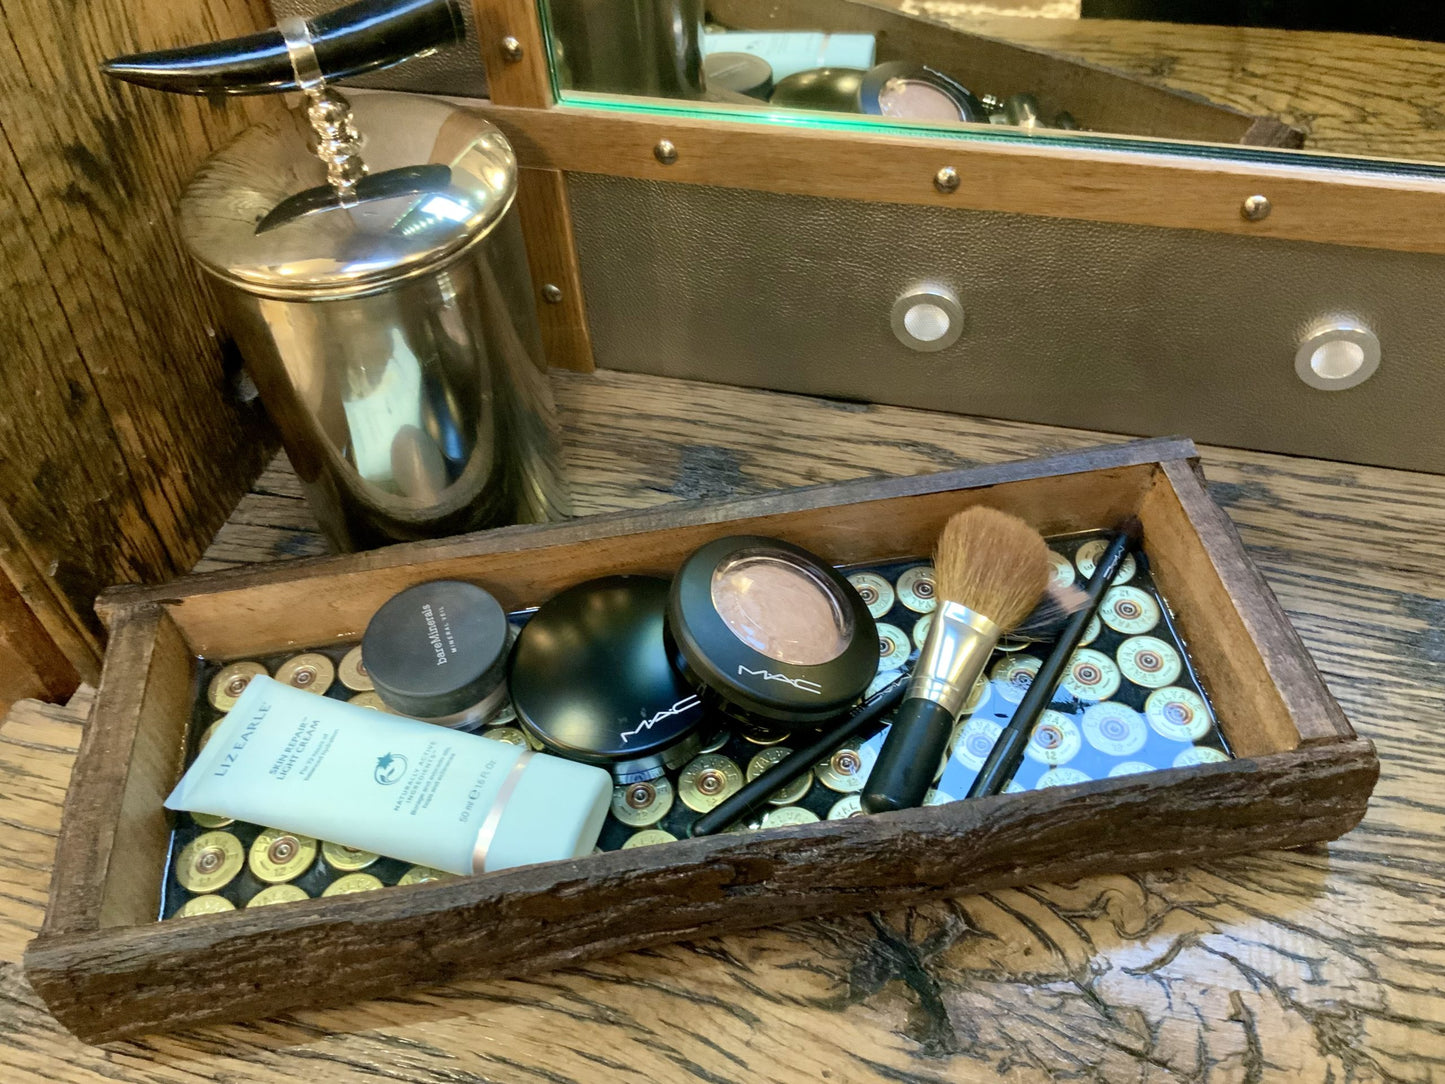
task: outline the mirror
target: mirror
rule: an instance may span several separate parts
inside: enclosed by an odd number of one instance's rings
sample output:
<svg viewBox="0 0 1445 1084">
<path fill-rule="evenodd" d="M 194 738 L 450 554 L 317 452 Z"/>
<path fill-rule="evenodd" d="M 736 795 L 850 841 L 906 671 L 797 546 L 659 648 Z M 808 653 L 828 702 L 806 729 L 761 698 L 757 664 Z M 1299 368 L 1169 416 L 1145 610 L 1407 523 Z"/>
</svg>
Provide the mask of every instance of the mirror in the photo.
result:
<svg viewBox="0 0 1445 1084">
<path fill-rule="evenodd" d="M 541 0 L 559 101 L 580 104 L 649 105 L 706 112 L 750 112 L 763 119 L 992 138 L 1065 140 L 1128 137 L 1430 163 L 1445 162 L 1445 3 L 1421 0 L 1385 5 L 1323 5 L 1314 0 L 898 0 Z"/>
</svg>

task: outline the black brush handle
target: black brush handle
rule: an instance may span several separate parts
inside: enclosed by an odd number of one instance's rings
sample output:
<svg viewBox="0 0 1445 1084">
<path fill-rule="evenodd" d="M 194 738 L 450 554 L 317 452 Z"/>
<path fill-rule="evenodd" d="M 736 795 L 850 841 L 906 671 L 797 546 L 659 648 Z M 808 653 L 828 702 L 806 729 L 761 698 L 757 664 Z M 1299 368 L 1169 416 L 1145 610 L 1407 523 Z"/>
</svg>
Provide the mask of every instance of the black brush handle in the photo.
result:
<svg viewBox="0 0 1445 1084">
<path fill-rule="evenodd" d="M 801 749 L 795 751 L 772 768 L 760 775 L 694 823 L 690 833 L 693 837 L 714 834 L 764 806 L 772 795 L 810 770 L 817 761 L 830 754 L 842 744 L 894 708 L 903 697 L 909 678 L 904 674 L 855 708 L 840 725 Z"/>
<path fill-rule="evenodd" d="M 1133 541 L 1133 530 L 1125 529 L 1116 534 L 1100 559 L 1086 587 L 1087 602 L 1066 624 L 1053 649 L 1038 671 L 1010 720 L 998 738 L 968 792 L 968 798 L 1000 794 L 1017 770 L 1035 724 L 1050 702 L 1072 656 L 1077 649 L 1089 622 L 1096 613 L 1106 590 L 1117 574 Z"/>
<path fill-rule="evenodd" d="M 999 736 L 965 797 L 971 798 L 1001 793 L 1018 769 L 1032 735 L 1032 730 L 1041 708 L 1031 721 L 1019 727 L 1006 726 Z M 1015 712 L 1014 718 L 1026 718 L 1021 712 L 1025 705 L 1021 702 L 1019 711 Z M 1039 684 L 1036 676 L 1034 683 Z"/>
<path fill-rule="evenodd" d="M 863 809 L 869 813 L 887 812 L 921 805 L 932 782 L 951 735 L 954 719 L 953 712 L 934 701 L 912 696 L 904 701 L 897 714 L 878 758 L 865 785 L 861 801 Z"/>
</svg>

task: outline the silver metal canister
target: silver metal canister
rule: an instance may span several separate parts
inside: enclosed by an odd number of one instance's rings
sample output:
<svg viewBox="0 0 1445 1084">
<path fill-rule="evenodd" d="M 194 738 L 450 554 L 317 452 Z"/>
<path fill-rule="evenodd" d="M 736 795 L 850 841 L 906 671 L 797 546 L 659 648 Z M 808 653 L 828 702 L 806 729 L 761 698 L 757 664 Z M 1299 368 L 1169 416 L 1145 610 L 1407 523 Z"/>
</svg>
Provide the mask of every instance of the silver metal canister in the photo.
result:
<svg viewBox="0 0 1445 1084">
<path fill-rule="evenodd" d="M 438 100 L 380 93 L 356 93 L 351 111 L 369 170 L 350 201 L 332 198 L 326 167 L 307 146 L 311 128 L 300 116 L 249 130 L 203 165 L 180 201 L 181 232 L 194 257 L 218 281 L 226 318 L 321 524 L 338 548 L 347 549 L 565 515 L 554 422 L 522 237 L 514 205 L 517 173 L 514 152 L 498 130 L 481 116 Z"/>
<path fill-rule="evenodd" d="M 517 165 L 511 146 L 481 115 L 438 99 L 360 91 L 353 103 L 327 80 L 373 71 L 463 38 L 465 21 L 456 0 L 365 0 L 311 19 L 285 17 L 274 30 L 234 40 L 113 58 L 101 66 L 113 78 L 179 94 L 236 95 L 302 91 L 305 113 L 250 129 L 204 164 L 181 198 L 180 229 L 194 257 L 217 281 L 228 324 L 321 523 L 337 548 L 345 550 L 567 515 L 555 428 L 526 256 L 516 212 Z"/>
</svg>

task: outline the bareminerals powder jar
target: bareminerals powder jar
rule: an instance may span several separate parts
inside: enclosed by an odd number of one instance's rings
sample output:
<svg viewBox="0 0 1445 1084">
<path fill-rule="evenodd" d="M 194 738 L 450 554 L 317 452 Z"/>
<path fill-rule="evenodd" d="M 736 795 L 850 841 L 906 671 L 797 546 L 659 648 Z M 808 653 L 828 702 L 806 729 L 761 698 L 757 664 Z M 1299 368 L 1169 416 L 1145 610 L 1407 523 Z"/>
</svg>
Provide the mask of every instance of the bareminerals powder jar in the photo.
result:
<svg viewBox="0 0 1445 1084">
<path fill-rule="evenodd" d="M 437 580 L 410 587 L 385 602 L 369 623 L 362 641 L 362 661 L 382 702 L 399 714 L 463 730 L 473 730 L 492 719 L 506 703 L 505 669 L 510 629 L 504 610 L 494 597 L 480 587 L 463 581 Z"/>
<path fill-rule="evenodd" d="M 717 706 L 755 730 L 769 733 L 820 724 L 839 715 L 863 694 L 878 668 L 879 650 L 875 621 L 855 588 L 827 563 L 800 547 L 776 539 L 740 535 L 709 542 L 689 557 L 673 581 L 668 603 L 667 630 L 684 662 L 686 675 L 717 698 Z"/>
<path fill-rule="evenodd" d="M 551 753 L 609 769 L 618 785 L 652 780 L 694 758 L 710 733 L 705 730 L 708 718 L 694 687 L 684 678 L 663 634 L 669 581 L 651 576 L 619 575 L 587 581 L 564 590 L 544 603 L 524 626 L 509 661 L 509 685 L 519 727 Z"/>
</svg>

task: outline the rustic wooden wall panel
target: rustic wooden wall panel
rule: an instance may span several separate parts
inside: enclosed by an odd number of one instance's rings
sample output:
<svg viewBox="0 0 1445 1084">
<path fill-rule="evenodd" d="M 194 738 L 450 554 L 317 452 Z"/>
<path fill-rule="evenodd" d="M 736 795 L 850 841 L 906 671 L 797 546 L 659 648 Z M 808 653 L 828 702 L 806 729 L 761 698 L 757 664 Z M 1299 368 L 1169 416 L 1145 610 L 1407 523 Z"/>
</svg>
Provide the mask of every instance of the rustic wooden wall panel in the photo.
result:
<svg viewBox="0 0 1445 1084">
<path fill-rule="evenodd" d="M 52 691 L 75 687 L 79 679 L 78 672 L 59 651 L 8 576 L 0 575 L 0 713 L 6 712 L 15 700 L 25 697 L 48 697 Z"/>
<path fill-rule="evenodd" d="M 267 438 L 254 413 L 229 399 L 230 366 L 215 332 L 208 298 L 177 237 L 172 209 L 179 190 L 208 151 L 278 103 L 256 99 L 220 103 L 113 86 L 95 70 L 106 55 L 247 33 L 271 22 L 263 0 L 224 0 L 178 5 L 158 0 L 78 5 L 57 0 L 2 0 L 0 21 L 0 270 L 0 499 L 25 543 L 36 572 L 57 588 L 52 597 L 29 596 L 39 618 L 85 678 L 95 678 L 95 660 L 72 648 L 100 631 L 90 607 L 97 590 L 117 581 L 161 579 L 190 567 L 261 466 Z"/>
</svg>

